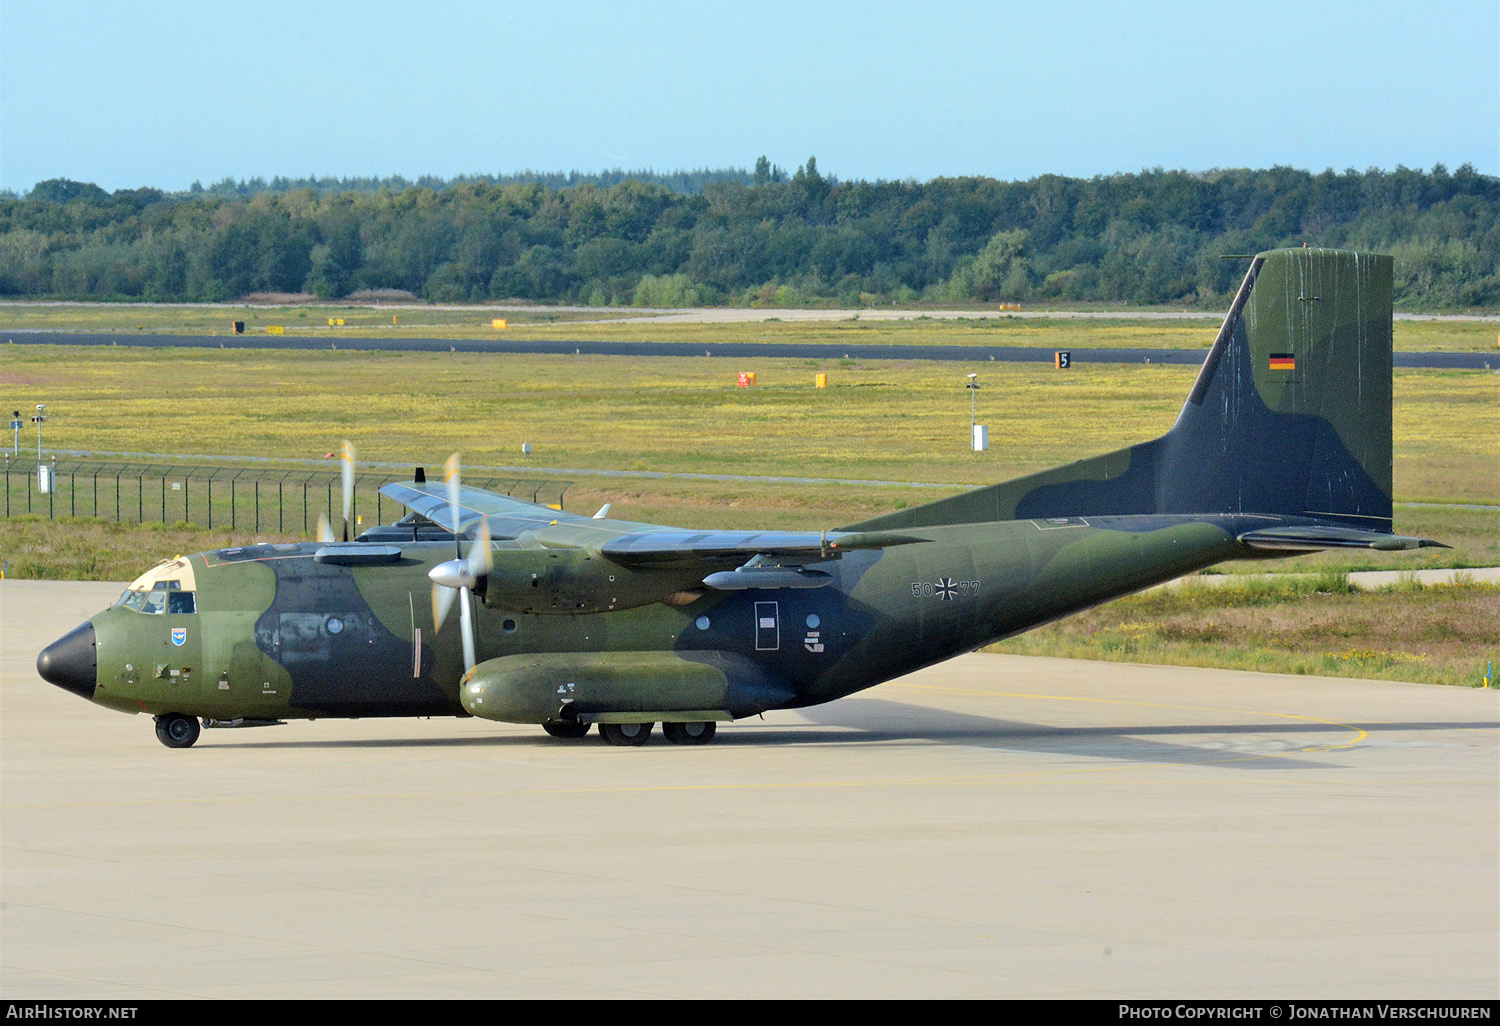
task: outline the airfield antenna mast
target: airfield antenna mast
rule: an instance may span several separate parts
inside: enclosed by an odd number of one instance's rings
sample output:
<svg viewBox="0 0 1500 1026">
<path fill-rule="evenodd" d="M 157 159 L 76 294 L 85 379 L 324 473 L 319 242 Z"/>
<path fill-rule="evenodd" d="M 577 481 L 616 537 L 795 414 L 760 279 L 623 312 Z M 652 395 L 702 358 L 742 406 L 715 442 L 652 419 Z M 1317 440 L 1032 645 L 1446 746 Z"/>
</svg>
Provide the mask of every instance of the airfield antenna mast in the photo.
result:
<svg viewBox="0 0 1500 1026">
<path fill-rule="evenodd" d="M 976 393 L 980 386 L 977 380 L 977 373 L 968 373 L 966 387 L 970 390 L 971 400 L 971 435 L 973 451 L 980 452 L 988 449 L 988 430 L 986 426 L 977 425 L 976 408 Z"/>
<path fill-rule="evenodd" d="M 37 425 L 38 435 L 38 452 L 37 459 L 39 468 L 42 462 L 42 425 L 45 420 L 44 412 L 46 408 L 47 404 L 40 402 L 37 406 L 37 415 L 33 418 Z"/>
<path fill-rule="evenodd" d="M 971 373 L 967 375 L 968 379 L 968 383 L 966 387 L 970 390 L 971 398 L 971 438 L 976 421 L 975 404 L 975 398 L 978 387 L 977 380 L 977 373 Z"/>
</svg>

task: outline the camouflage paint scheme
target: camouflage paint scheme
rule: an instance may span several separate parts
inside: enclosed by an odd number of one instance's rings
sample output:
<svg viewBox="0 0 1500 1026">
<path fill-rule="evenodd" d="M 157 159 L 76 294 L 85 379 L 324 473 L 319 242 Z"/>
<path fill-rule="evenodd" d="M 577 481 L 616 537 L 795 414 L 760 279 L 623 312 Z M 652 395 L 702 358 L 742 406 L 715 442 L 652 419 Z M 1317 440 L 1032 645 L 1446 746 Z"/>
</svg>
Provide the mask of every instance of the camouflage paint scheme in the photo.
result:
<svg viewBox="0 0 1500 1026">
<path fill-rule="evenodd" d="M 1226 560 L 1338 546 L 1410 548 L 1433 543 L 1391 535 L 1391 259 L 1342 251 L 1299 249 L 1257 255 L 1174 428 L 1160 439 L 817 535 L 793 532 L 697 532 L 566 513 L 465 488 L 461 523 L 450 523 L 440 484 L 389 485 L 385 492 L 429 520 L 457 529 L 458 540 L 395 542 L 388 527 L 346 545 L 263 545 L 187 556 L 197 594 L 195 613 L 149 615 L 116 605 L 49 647 L 38 660 L 43 677 L 120 711 L 250 722 L 322 717 L 475 715 L 503 721 L 560 724 L 717 720 L 827 702 L 1103 602 Z M 457 629 L 435 630 L 428 571 L 455 556 L 482 517 L 494 538 L 493 567 L 475 592 L 476 665 L 466 673 Z"/>
</svg>

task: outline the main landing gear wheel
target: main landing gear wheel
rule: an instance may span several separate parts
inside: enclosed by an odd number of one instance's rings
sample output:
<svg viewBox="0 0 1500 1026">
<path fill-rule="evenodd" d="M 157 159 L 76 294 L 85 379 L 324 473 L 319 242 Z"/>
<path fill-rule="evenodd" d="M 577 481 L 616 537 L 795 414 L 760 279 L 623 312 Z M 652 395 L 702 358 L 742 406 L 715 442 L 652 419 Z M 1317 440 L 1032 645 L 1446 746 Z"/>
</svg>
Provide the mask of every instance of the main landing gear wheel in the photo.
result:
<svg viewBox="0 0 1500 1026">
<path fill-rule="evenodd" d="M 544 730 L 554 738 L 567 739 L 576 739 L 584 737 L 590 729 L 590 724 L 586 723 L 563 721 L 552 721 L 543 724 Z"/>
<path fill-rule="evenodd" d="M 600 732 L 607 743 L 622 746 L 638 746 L 646 744 L 651 734 L 654 724 L 649 723 L 600 723 Z"/>
<path fill-rule="evenodd" d="M 195 718 L 180 714 L 167 714 L 156 717 L 155 724 L 157 736 L 161 743 L 170 748 L 190 748 L 200 737 L 200 722 Z"/>
<path fill-rule="evenodd" d="M 714 737 L 716 730 L 716 723 L 712 721 L 696 721 L 692 722 L 666 722 L 662 724 L 663 733 L 669 742 L 680 745 L 698 745 L 707 744 Z"/>
</svg>

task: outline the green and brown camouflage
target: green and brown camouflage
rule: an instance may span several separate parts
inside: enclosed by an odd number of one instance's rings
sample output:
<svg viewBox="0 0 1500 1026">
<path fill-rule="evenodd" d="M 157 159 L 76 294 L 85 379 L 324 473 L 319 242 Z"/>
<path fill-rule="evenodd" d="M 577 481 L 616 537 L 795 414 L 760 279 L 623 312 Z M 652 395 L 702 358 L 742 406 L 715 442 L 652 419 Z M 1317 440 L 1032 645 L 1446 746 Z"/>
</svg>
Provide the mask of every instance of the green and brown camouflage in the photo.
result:
<svg viewBox="0 0 1500 1026">
<path fill-rule="evenodd" d="M 1154 441 L 828 532 L 699 532 L 567 513 L 478 490 L 416 481 L 382 490 L 413 511 L 400 525 L 374 529 L 356 542 L 253 546 L 196 554 L 149 570 L 116 604 L 44 650 L 37 662 L 42 677 L 110 708 L 155 715 L 161 739 L 176 748 L 193 743 L 199 725 L 252 725 L 320 717 L 469 716 L 543 725 L 558 736 L 581 736 L 595 722 L 609 741 L 639 743 L 659 721 L 672 741 L 702 743 L 716 721 L 827 702 L 1064 616 L 1226 560 L 1335 547 L 1411 548 L 1433 543 L 1391 534 L 1391 260 L 1381 256 L 1300 248 L 1257 255 L 1173 429 Z M 456 592 L 472 643 L 441 627 L 443 587 Z"/>
</svg>

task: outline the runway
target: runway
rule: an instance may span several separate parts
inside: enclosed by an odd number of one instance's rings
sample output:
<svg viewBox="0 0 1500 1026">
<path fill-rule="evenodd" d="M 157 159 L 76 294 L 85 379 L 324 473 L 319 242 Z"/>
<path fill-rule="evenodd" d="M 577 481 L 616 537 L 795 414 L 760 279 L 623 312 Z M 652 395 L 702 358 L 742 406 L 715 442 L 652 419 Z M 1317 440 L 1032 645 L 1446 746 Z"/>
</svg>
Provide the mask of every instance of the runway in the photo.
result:
<svg viewBox="0 0 1500 1026">
<path fill-rule="evenodd" d="M 179 335 L 0 330 L 0 344 L 253 349 L 442 352 L 513 354 L 697 357 L 704 356 L 738 359 L 786 358 L 791 359 L 928 360 L 954 362 L 1054 362 L 1054 350 L 1046 347 L 866 344 L 737 343 L 642 342 L 571 340 L 393 338 L 380 336 Z M 1201 366 L 1208 350 L 1204 349 L 1070 347 L 1071 361 L 1078 363 L 1159 363 Z M 1396 368 L 1461 369 L 1487 369 L 1500 362 L 1500 356 L 1483 352 L 1396 352 L 1393 359 Z"/>
<path fill-rule="evenodd" d="M 0 990 L 7 999 L 581 997 L 1499 998 L 1500 981 L 1500 692 L 1381 682 L 980 655 L 967 656 L 827 706 L 727 725 L 709 747 L 610 748 L 597 739 L 560 744 L 532 728 L 469 720 L 323 721 L 252 730 L 211 730 L 189 751 L 162 748 L 147 719 L 105 711 L 35 677 L 35 652 L 115 598 L 121 585 L 0 581 Z"/>
</svg>

